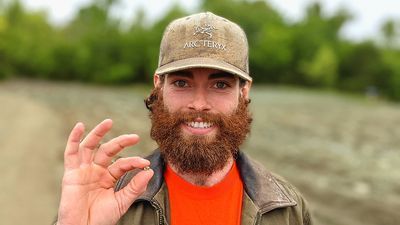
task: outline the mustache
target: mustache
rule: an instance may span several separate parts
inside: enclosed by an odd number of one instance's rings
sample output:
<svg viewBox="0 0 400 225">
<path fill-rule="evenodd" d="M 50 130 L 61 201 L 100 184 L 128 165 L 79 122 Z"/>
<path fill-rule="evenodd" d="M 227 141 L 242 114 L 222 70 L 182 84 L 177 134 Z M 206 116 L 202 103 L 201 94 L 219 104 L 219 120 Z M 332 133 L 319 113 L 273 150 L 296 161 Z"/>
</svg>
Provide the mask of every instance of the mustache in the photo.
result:
<svg viewBox="0 0 400 225">
<path fill-rule="evenodd" d="M 206 122 L 211 123 L 215 125 L 219 125 L 222 126 L 226 124 L 226 123 L 224 118 L 225 117 L 218 113 L 213 113 L 194 111 L 196 112 L 178 112 L 170 113 L 170 118 L 173 119 L 172 122 L 177 125 L 183 123 L 193 122 L 201 118 L 201 122 Z"/>
</svg>

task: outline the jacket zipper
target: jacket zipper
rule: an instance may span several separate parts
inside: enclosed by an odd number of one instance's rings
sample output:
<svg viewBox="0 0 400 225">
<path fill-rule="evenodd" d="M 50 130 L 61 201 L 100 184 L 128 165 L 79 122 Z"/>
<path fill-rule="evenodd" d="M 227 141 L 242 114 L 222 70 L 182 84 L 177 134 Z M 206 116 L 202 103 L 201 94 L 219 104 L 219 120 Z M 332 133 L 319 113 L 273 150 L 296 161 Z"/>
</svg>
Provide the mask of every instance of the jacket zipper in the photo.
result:
<svg viewBox="0 0 400 225">
<path fill-rule="evenodd" d="M 254 224 L 254 225 L 258 225 L 260 222 L 260 221 L 262 214 L 259 212 L 257 212 L 256 218 Z"/>
<path fill-rule="evenodd" d="M 151 205 L 156 209 L 156 213 L 158 216 L 159 222 L 158 220 L 159 224 L 160 225 L 164 225 L 164 216 L 161 208 L 157 202 L 155 201 L 150 201 Z"/>
</svg>

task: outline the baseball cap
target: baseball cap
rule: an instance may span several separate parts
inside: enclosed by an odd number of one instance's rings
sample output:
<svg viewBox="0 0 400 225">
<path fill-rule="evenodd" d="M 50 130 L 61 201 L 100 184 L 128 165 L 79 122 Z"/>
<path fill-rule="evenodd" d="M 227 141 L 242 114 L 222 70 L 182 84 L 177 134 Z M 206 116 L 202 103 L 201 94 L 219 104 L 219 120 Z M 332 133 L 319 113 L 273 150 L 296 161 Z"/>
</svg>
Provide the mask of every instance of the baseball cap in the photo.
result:
<svg viewBox="0 0 400 225">
<path fill-rule="evenodd" d="M 164 32 L 160 47 L 158 67 L 154 73 L 160 75 L 182 70 L 193 68 L 212 68 L 227 72 L 238 76 L 246 80 L 251 81 L 252 79 L 249 74 L 248 51 L 248 44 L 246 35 L 241 27 L 234 23 L 222 17 L 216 15 L 210 12 L 203 12 L 174 20 L 169 24 Z"/>
</svg>

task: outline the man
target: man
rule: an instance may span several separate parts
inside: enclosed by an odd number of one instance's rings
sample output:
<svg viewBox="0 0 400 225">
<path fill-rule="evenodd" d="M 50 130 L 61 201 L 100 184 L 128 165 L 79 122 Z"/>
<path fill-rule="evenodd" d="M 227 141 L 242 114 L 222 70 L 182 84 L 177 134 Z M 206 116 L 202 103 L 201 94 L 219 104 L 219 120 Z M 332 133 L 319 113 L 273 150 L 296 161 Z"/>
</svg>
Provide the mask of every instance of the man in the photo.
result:
<svg viewBox="0 0 400 225">
<path fill-rule="evenodd" d="M 249 74 L 248 63 L 248 46 L 245 34 L 239 26 L 223 18 L 208 12 L 193 15 L 173 21 L 166 29 L 160 47 L 159 65 L 154 76 L 154 88 L 150 96 L 145 102 L 150 111 L 150 117 L 152 122 L 151 137 L 159 144 L 159 149 L 146 159 L 135 157 L 122 158 L 112 163 L 112 158 L 125 147 L 136 144 L 140 138 L 133 134 L 120 136 L 98 146 L 100 141 L 111 128 L 113 122 L 108 119 L 100 123 L 81 141 L 84 130 L 83 123 L 78 123 L 71 132 L 65 152 L 65 173 L 63 178 L 62 193 L 57 223 L 61 225 L 94 224 L 108 225 L 113 224 L 170 224 L 174 225 L 185 224 L 311 224 L 308 210 L 302 197 L 291 185 L 268 172 L 261 166 L 247 157 L 239 148 L 249 132 L 252 119 L 248 111 L 249 95 L 252 79 Z"/>
</svg>

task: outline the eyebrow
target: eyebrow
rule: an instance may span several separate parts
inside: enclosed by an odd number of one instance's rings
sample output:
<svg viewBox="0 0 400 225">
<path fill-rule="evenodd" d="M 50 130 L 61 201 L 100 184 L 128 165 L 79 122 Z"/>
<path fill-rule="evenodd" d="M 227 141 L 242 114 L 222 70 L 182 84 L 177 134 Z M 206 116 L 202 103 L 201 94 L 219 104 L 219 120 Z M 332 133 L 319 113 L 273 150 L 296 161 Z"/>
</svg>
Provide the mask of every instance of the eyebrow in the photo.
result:
<svg viewBox="0 0 400 225">
<path fill-rule="evenodd" d="M 233 74 L 225 72 L 220 72 L 212 74 L 209 75 L 209 79 L 217 79 L 222 78 L 235 79 L 235 76 Z"/>
<path fill-rule="evenodd" d="M 182 77 L 193 78 L 193 74 L 191 72 L 187 71 L 182 70 L 184 71 L 175 71 L 168 74 L 170 76 L 180 76 Z"/>
</svg>

